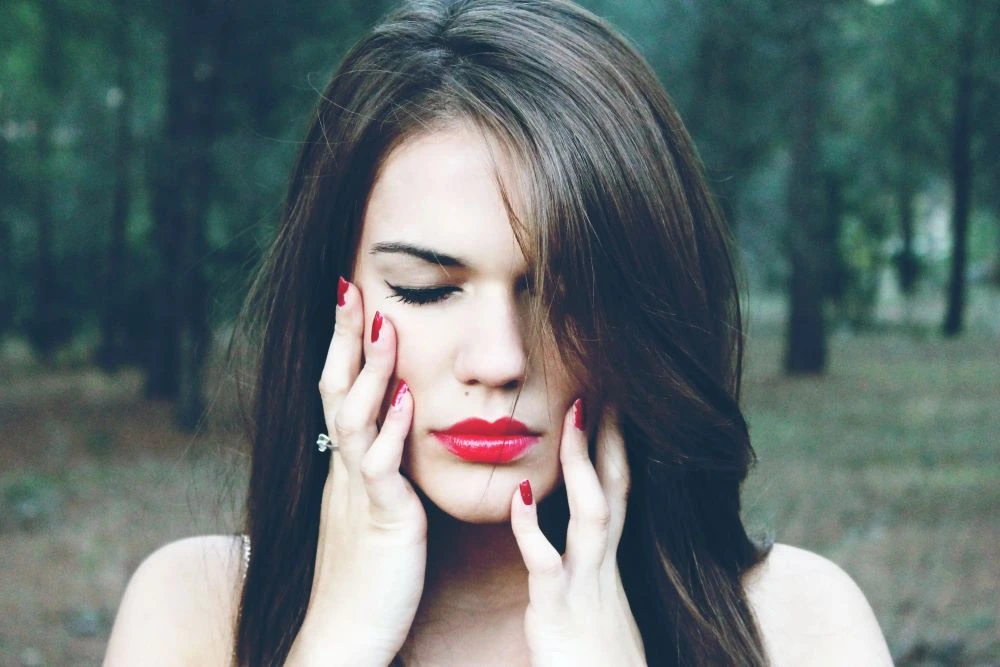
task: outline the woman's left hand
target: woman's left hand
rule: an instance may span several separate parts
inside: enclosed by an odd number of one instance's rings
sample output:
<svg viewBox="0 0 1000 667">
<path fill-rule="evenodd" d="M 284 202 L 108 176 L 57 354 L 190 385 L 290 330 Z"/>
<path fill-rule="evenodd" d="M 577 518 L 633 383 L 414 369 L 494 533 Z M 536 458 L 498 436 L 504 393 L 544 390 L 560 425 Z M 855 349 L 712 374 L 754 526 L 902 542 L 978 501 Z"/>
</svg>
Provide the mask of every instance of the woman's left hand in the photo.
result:
<svg viewBox="0 0 1000 667">
<path fill-rule="evenodd" d="M 532 664 L 541 667 L 621 665 L 631 667 L 646 664 L 642 640 L 627 600 L 619 573 L 616 555 L 624 524 L 630 479 L 623 439 L 616 414 L 609 409 L 602 415 L 596 443 L 596 468 L 590 461 L 582 402 L 577 400 L 564 418 L 560 455 L 570 512 L 565 555 L 560 555 L 539 528 L 536 505 L 531 497 L 530 483 L 526 480 L 512 498 L 511 521 L 513 531 L 529 574 L 529 603 L 525 617 L 525 628 Z"/>
</svg>

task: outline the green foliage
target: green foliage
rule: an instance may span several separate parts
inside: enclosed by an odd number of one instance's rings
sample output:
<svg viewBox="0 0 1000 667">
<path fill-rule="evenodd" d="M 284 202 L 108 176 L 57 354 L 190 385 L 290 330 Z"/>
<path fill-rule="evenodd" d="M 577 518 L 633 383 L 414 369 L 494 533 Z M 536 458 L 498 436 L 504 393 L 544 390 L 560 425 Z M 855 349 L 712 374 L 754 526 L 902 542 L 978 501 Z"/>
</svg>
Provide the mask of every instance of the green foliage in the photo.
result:
<svg viewBox="0 0 1000 667">
<path fill-rule="evenodd" d="M 843 263 L 842 275 L 837 304 L 840 317 L 856 329 L 865 328 L 871 326 L 877 299 L 881 271 L 885 264 L 877 234 L 873 234 L 873 225 L 853 216 L 844 218 L 840 233 L 838 251 Z"/>
<path fill-rule="evenodd" d="M 189 2 L 118 0 L 88 4 L 71 0 L 10 0 L 0 4 L 0 309 L 0 335 L 26 335 L 58 345 L 77 337 L 101 338 L 115 188 L 124 167 L 129 195 L 124 277 L 118 319 L 123 325 L 126 362 L 145 358 L 153 306 L 164 293 L 164 283 L 192 268 L 165 264 L 156 237 L 155 197 L 169 125 L 169 96 L 178 90 L 170 72 L 179 45 L 219 44 L 218 57 L 176 80 L 195 77 L 207 67 L 220 77 L 219 127 L 210 142 L 194 146 L 208 155 L 213 172 L 203 250 L 193 262 L 208 279 L 211 325 L 220 326 L 235 316 L 252 266 L 272 234 L 288 172 L 313 105 L 340 57 L 357 37 L 394 3 L 303 0 L 292 4 L 254 0 L 226 5 L 216 33 L 174 32 Z M 899 0 L 881 3 L 854 1 L 823 4 L 824 22 L 819 38 L 823 75 L 819 176 L 837 184 L 839 208 L 828 221 L 827 245 L 816 252 L 831 257 L 829 294 L 837 299 L 872 281 L 873 261 L 885 244 L 899 245 L 902 206 L 947 185 L 950 167 L 956 38 L 968 0 Z M 586 0 L 582 3 L 621 28 L 648 58 L 678 105 L 705 162 L 708 175 L 747 252 L 751 277 L 776 286 L 786 279 L 790 126 L 799 113 L 789 76 L 798 60 L 803 5 L 795 0 L 623 2 Z M 974 147 L 974 262 L 997 264 L 1000 191 L 999 70 L 1000 0 L 977 2 Z M 915 235 L 927 235 L 929 216 L 917 206 Z M 129 152 L 121 153 L 124 126 Z"/>
<path fill-rule="evenodd" d="M 61 501 L 57 482 L 49 476 L 32 473 L 24 473 L 8 477 L 3 487 L 2 500 L 4 510 L 3 515 L 13 522 L 13 527 L 27 531 L 34 531 L 43 528 Z"/>
</svg>

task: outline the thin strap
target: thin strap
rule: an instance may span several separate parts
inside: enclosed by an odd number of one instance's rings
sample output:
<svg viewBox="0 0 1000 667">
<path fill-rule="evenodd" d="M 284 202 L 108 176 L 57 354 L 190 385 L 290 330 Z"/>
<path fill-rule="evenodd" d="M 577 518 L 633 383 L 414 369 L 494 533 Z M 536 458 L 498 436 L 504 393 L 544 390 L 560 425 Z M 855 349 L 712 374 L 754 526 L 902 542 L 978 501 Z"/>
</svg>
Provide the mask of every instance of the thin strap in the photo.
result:
<svg viewBox="0 0 1000 667">
<path fill-rule="evenodd" d="M 250 537 L 246 534 L 240 534 L 242 546 L 242 558 L 243 568 L 242 581 L 245 582 L 250 560 L 251 550 Z M 237 646 L 238 642 L 234 641 L 231 654 L 231 665 L 238 665 Z M 238 633 L 239 623 L 237 622 L 236 630 Z"/>
<path fill-rule="evenodd" d="M 243 549 L 243 579 L 245 580 L 250 561 L 251 550 L 250 537 L 246 534 L 242 534 L 241 537 Z"/>
</svg>

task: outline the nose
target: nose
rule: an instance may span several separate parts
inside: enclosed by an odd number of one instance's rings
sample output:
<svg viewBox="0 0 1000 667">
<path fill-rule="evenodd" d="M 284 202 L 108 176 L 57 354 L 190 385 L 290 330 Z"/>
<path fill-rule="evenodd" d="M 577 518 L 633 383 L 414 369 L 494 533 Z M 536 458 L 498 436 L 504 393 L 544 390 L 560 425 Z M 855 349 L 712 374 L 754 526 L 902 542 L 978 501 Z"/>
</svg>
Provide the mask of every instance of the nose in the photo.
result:
<svg viewBox="0 0 1000 667">
<path fill-rule="evenodd" d="M 526 356 L 522 332 L 522 322 L 516 294 L 496 292 L 484 293 L 467 315 L 466 320 L 460 325 L 465 329 L 455 361 L 455 374 L 463 384 L 470 385 L 481 384 L 492 388 L 516 389 L 523 383 L 526 371 Z"/>
</svg>

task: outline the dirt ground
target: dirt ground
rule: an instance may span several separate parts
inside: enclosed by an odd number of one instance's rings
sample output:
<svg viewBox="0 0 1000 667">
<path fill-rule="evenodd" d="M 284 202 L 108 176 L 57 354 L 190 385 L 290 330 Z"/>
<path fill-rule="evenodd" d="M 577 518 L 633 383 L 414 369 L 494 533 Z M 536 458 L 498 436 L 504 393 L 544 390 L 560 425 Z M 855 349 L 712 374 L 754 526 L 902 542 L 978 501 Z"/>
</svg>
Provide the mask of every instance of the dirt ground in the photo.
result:
<svg viewBox="0 0 1000 667">
<path fill-rule="evenodd" d="M 113 616 L 129 576 L 148 553 L 165 542 L 195 533 L 236 531 L 236 510 L 245 469 L 237 435 L 216 426 L 195 438 L 171 429 L 170 405 L 141 399 L 141 377 L 133 370 L 107 377 L 89 367 L 55 372 L 31 371 L 4 375 L 0 395 L 0 503 L 0 654 L 0 665 L 100 665 Z"/>
<path fill-rule="evenodd" d="M 894 331 L 866 335 L 836 334 L 831 341 L 832 372 L 824 379 L 787 379 L 778 372 L 781 347 L 780 328 L 752 324 L 745 404 L 760 462 L 745 488 L 748 525 L 779 540 L 813 549 L 837 562 L 857 580 L 868 596 L 900 665 L 999 665 L 1000 555 L 1000 447 L 1000 337 L 983 331 L 955 342 Z M 109 629 L 128 578 L 145 555 L 164 542 L 199 532 L 235 532 L 247 458 L 234 429 L 214 423 L 195 438 L 170 429 L 170 406 L 141 399 L 141 376 L 132 369 L 108 377 L 89 367 L 42 370 L 32 365 L 4 362 L 0 378 L 0 666 L 100 665 Z M 231 412 L 222 399 L 217 416 Z"/>
</svg>

